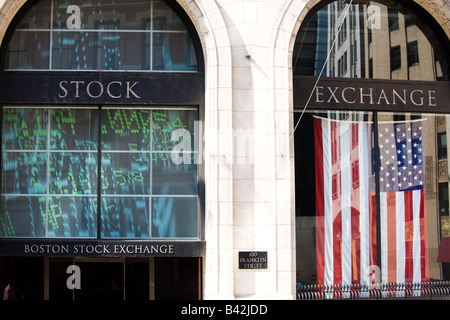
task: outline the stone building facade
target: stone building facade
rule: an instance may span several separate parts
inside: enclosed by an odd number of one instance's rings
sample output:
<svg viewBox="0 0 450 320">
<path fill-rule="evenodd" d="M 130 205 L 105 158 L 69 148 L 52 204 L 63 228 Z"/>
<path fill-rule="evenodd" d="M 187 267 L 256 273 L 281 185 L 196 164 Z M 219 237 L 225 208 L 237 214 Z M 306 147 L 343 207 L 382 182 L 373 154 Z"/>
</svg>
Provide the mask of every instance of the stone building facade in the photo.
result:
<svg viewBox="0 0 450 320">
<path fill-rule="evenodd" d="M 292 63 L 295 40 L 304 21 L 324 1 L 314 0 L 177 0 L 176 4 L 183 10 L 194 26 L 203 50 L 204 66 L 204 104 L 202 164 L 204 168 L 204 235 L 205 249 L 201 256 L 201 299 L 295 299 L 297 276 L 297 260 L 302 258 L 302 253 L 297 250 L 296 225 L 294 127 L 294 92 Z M 450 36 L 450 4 L 444 0 L 405 0 L 435 19 L 448 40 Z M 22 0 L 3 0 L 0 6 L 0 39 L 4 39 L 12 21 L 28 1 Z M 267 252 L 267 265 L 265 269 L 249 270 L 239 267 L 239 252 Z"/>
</svg>

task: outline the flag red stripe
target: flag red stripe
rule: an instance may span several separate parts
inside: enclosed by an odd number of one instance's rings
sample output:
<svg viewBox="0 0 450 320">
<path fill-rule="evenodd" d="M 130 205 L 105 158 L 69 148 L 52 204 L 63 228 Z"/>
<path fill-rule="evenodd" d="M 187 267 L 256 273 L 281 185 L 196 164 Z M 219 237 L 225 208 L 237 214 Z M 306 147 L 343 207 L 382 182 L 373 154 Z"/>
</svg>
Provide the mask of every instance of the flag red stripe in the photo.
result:
<svg viewBox="0 0 450 320">
<path fill-rule="evenodd" d="M 370 232 L 371 254 L 371 264 L 372 266 L 376 266 L 378 265 L 377 258 L 377 228 L 376 207 L 376 197 L 375 193 L 371 192 L 370 195 L 370 223 L 371 227 Z"/>
<path fill-rule="evenodd" d="M 420 227 L 421 237 L 421 275 L 422 281 L 429 281 L 429 264 L 428 247 L 427 218 L 425 201 L 426 199 L 426 194 L 425 189 L 421 189 L 421 199 L 420 203 L 421 207 L 420 213 L 421 229 Z"/>
<path fill-rule="evenodd" d="M 324 194 L 323 187 L 324 183 L 323 160 L 323 153 L 322 130 L 321 120 L 314 117 L 314 129 L 315 157 L 316 161 L 315 166 L 315 180 L 316 202 L 316 253 L 317 275 L 317 280 L 319 284 L 324 284 L 325 261 L 324 260 L 325 245 L 324 240 Z"/>
</svg>

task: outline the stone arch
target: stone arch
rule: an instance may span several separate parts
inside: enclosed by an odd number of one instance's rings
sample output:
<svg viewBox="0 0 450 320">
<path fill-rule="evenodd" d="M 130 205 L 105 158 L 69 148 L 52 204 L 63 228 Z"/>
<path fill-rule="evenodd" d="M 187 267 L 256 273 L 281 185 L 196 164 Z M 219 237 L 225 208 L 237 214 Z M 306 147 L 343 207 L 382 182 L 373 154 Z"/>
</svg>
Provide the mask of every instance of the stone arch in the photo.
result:
<svg viewBox="0 0 450 320">
<path fill-rule="evenodd" d="M 219 291 L 219 283 L 221 279 L 221 273 L 225 274 L 232 266 L 232 260 L 219 262 L 218 256 L 222 246 L 219 242 L 220 240 L 219 215 L 220 188 L 218 158 L 219 151 L 218 118 L 219 110 L 230 110 L 232 85 L 232 77 L 231 48 L 226 25 L 221 10 L 215 1 L 183 0 L 176 0 L 194 25 L 202 46 L 205 71 L 205 122 L 203 128 L 203 134 L 208 137 L 209 141 L 204 151 L 205 175 L 205 186 L 206 190 L 205 201 L 205 215 L 206 241 L 212 249 L 207 249 L 208 259 L 204 261 L 204 277 L 209 281 L 202 281 L 206 286 L 203 291 L 206 298 L 232 293 L 232 288 L 224 288 L 223 283 Z M 27 2 L 26 0 L 0 0 L 0 45 L 2 44 L 9 27 L 18 13 Z M 207 236 L 212 233 L 215 236 Z"/>
<path fill-rule="evenodd" d="M 3 44 L 3 40 L 5 36 L 6 32 L 9 27 L 10 24 L 20 9 L 26 2 L 26 0 L 21 0 L 17 1 L 11 0 L 7 0 L 5 1 L 4 1 L 3 5 L 0 10 L 0 43 Z"/>
<path fill-rule="evenodd" d="M 328 0 L 308 0 L 304 1 L 292 0 L 286 0 L 281 7 L 278 19 L 275 28 L 275 32 L 272 41 L 272 80 L 273 89 L 272 100 L 274 111 L 276 115 L 275 128 L 276 132 L 284 134 L 285 138 L 279 140 L 275 152 L 278 158 L 289 162 L 290 182 L 291 190 L 295 190 L 295 177 L 294 140 L 292 137 L 295 124 L 292 114 L 294 110 L 293 91 L 293 79 L 292 60 L 295 40 L 302 23 L 308 14 L 317 4 L 331 2 Z M 435 19 L 436 23 L 440 25 L 447 37 L 450 38 L 450 6 L 447 0 L 404 0 L 412 2 L 420 7 Z M 290 216 L 291 221 L 295 221 L 295 199 L 291 199 L 289 204 Z M 296 259 L 296 251 L 295 246 L 292 253 L 293 261 Z M 291 284 L 294 288 L 295 283 Z M 291 291 L 295 292 L 295 288 Z"/>
<path fill-rule="evenodd" d="M 219 53 L 213 54 L 218 47 L 229 47 L 229 42 L 227 32 L 216 32 L 226 29 L 225 23 L 215 2 L 207 3 L 211 8 L 207 8 L 198 4 L 197 1 L 177 0 L 178 4 L 183 8 L 195 27 L 200 39 L 204 53 L 204 57 L 210 64 L 205 63 L 205 66 L 211 66 L 219 64 L 224 65 L 231 65 L 231 54 L 221 54 L 219 63 Z M 2 44 L 7 30 L 9 26 L 18 12 L 27 1 L 25 0 L 5 0 L 0 9 L 0 44 Z M 210 15 L 216 10 L 217 14 Z M 212 15 L 215 19 L 209 19 Z"/>
<path fill-rule="evenodd" d="M 447 37 L 450 38 L 450 4 L 445 0 L 407 0 L 419 6 L 431 16 L 433 17 L 438 25 L 440 25 Z M 331 1 L 317 0 L 309 0 L 302 10 L 298 14 L 298 18 L 294 27 L 293 28 L 293 40 L 290 44 L 290 49 L 293 50 L 294 41 L 302 23 L 309 12 L 312 9 L 317 5 L 322 2 L 329 2 Z"/>
</svg>

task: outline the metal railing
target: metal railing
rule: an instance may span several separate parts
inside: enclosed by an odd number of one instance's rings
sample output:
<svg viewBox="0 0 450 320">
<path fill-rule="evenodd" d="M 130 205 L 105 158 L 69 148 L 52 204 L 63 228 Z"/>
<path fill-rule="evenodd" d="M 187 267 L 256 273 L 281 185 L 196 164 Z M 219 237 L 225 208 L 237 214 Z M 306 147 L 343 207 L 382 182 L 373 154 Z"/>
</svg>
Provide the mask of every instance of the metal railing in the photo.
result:
<svg viewBox="0 0 450 320">
<path fill-rule="evenodd" d="M 414 299 L 427 300 L 450 300 L 450 281 L 437 281 L 435 282 L 411 283 L 385 283 L 369 285 L 360 284 L 340 285 L 318 285 L 314 284 L 306 285 L 297 285 L 297 300 L 364 300 L 410 300 Z"/>
</svg>

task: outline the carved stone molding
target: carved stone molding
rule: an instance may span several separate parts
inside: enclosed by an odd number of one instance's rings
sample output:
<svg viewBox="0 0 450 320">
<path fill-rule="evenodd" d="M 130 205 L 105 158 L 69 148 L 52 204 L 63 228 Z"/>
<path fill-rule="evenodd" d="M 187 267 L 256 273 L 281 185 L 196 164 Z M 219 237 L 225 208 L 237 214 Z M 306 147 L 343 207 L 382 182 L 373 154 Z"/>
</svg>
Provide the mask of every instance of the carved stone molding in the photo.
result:
<svg viewBox="0 0 450 320">
<path fill-rule="evenodd" d="M 0 10 L 0 43 L 4 42 L 3 41 L 4 36 L 9 25 L 21 7 L 25 4 L 26 0 L 7 0 L 4 4 Z"/>
<path fill-rule="evenodd" d="M 439 182 L 448 182 L 448 163 L 446 159 L 444 160 L 439 160 L 438 169 Z"/>
<path fill-rule="evenodd" d="M 448 38 L 450 38 L 450 3 L 446 0 L 413 0 L 429 13 L 432 15 L 437 22 L 444 30 Z"/>
</svg>

